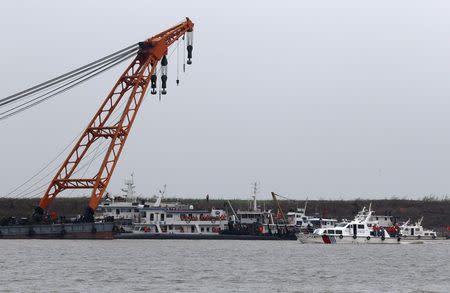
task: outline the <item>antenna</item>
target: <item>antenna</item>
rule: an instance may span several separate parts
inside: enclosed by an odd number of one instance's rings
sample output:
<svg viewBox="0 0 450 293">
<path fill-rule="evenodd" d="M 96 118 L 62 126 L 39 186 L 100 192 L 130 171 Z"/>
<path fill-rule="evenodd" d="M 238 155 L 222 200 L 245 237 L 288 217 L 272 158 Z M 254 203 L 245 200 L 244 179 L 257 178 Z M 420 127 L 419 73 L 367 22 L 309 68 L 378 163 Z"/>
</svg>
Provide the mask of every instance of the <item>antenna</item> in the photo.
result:
<svg viewBox="0 0 450 293">
<path fill-rule="evenodd" d="M 256 196 L 258 192 L 258 184 L 259 183 L 255 182 L 253 184 L 253 196 L 252 194 L 253 202 L 253 211 L 257 211 L 257 203 Z"/>
<path fill-rule="evenodd" d="M 163 186 L 163 189 L 158 191 L 159 194 L 154 205 L 154 207 L 159 207 L 161 204 L 162 199 L 164 196 L 166 192 L 166 188 L 167 186 L 165 183 Z"/>
</svg>

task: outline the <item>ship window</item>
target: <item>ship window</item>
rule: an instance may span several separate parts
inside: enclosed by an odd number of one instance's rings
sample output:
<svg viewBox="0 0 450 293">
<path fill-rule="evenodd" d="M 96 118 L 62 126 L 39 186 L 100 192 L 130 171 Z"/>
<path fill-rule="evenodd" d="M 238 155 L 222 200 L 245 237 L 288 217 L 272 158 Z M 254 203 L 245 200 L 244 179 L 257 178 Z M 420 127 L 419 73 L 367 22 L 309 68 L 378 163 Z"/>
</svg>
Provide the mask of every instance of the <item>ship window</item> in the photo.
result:
<svg viewBox="0 0 450 293">
<path fill-rule="evenodd" d="M 335 230 L 335 234 L 342 234 L 342 231 L 340 230 Z"/>
<path fill-rule="evenodd" d="M 420 229 L 419 228 L 415 228 L 416 231 L 420 231 Z"/>
<path fill-rule="evenodd" d="M 195 226 L 191 226 L 191 233 L 194 233 L 195 231 Z"/>
<path fill-rule="evenodd" d="M 173 230 L 173 226 L 171 225 L 169 225 L 168 228 L 169 230 Z"/>
<path fill-rule="evenodd" d="M 154 215 L 152 212 L 150 215 L 150 221 L 154 221 Z"/>
<path fill-rule="evenodd" d="M 385 221 L 387 221 L 387 217 L 385 217 Z"/>
<path fill-rule="evenodd" d="M 353 225 L 348 225 L 347 228 L 353 228 Z"/>
<path fill-rule="evenodd" d="M 358 229 L 364 229 L 364 225 L 358 225 Z"/>
<path fill-rule="evenodd" d="M 301 226 L 302 225 L 302 221 L 297 221 L 296 225 Z"/>
<path fill-rule="evenodd" d="M 139 209 L 134 209 L 134 212 L 137 213 L 139 212 Z"/>
<path fill-rule="evenodd" d="M 334 234 L 334 230 L 327 230 L 327 233 L 330 234 Z"/>
<path fill-rule="evenodd" d="M 164 221 L 165 215 L 166 214 L 161 214 L 161 221 Z"/>
<path fill-rule="evenodd" d="M 116 209 L 116 214 L 119 215 L 120 213 L 120 209 Z"/>
<path fill-rule="evenodd" d="M 173 214 L 167 214 L 166 217 L 169 218 L 173 218 Z"/>
<path fill-rule="evenodd" d="M 146 212 L 141 212 L 140 215 L 141 213 L 141 217 L 146 217 Z"/>
<path fill-rule="evenodd" d="M 208 226 L 206 229 L 207 232 L 210 232 L 210 228 Z"/>
<path fill-rule="evenodd" d="M 379 217 L 376 217 L 376 220 L 379 220 Z"/>
<path fill-rule="evenodd" d="M 204 227 L 201 227 L 201 232 L 204 232 Z"/>
</svg>

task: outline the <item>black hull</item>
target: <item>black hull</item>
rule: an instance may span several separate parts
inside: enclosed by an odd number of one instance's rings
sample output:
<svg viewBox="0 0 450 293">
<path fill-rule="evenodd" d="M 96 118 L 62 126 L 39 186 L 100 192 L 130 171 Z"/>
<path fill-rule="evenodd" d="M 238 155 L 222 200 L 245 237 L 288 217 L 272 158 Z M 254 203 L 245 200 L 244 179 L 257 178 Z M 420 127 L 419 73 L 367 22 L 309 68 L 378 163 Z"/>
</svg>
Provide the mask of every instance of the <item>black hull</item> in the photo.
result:
<svg viewBox="0 0 450 293">
<path fill-rule="evenodd" d="M 70 223 L 68 224 L 58 224 L 36 225 L 22 225 L 0 226 L 0 239 L 113 239 L 113 231 L 114 223 Z"/>
<path fill-rule="evenodd" d="M 292 237 L 286 237 L 282 238 L 271 235 L 244 235 L 222 234 L 165 234 L 139 233 L 118 233 L 114 235 L 114 239 L 152 239 L 159 240 L 163 239 L 196 240 L 272 240 L 270 241 L 279 240 L 297 240 L 296 236 Z"/>
</svg>

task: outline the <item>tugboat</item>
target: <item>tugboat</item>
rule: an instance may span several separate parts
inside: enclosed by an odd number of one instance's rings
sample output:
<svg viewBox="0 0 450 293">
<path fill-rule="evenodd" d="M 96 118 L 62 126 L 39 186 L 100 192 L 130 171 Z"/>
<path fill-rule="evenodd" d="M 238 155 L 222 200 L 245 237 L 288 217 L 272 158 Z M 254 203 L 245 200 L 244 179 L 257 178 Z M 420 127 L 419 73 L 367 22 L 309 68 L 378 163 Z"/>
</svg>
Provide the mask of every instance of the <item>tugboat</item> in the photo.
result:
<svg viewBox="0 0 450 293">
<path fill-rule="evenodd" d="M 256 198 L 257 190 L 257 184 L 254 183 L 252 199 L 252 207 L 248 210 L 239 210 L 235 211 L 229 200 L 228 204 L 231 210 L 232 214 L 229 218 L 228 226 L 228 230 L 221 231 L 221 235 L 225 235 L 230 236 L 230 239 L 263 240 L 298 240 L 293 225 L 288 224 L 278 204 L 275 194 L 273 192 L 272 194 L 275 204 L 278 205 L 278 211 L 281 216 L 274 219 L 271 210 L 263 210 L 258 207 Z"/>
<path fill-rule="evenodd" d="M 302 233 L 298 234 L 298 238 L 301 243 L 313 243 L 336 244 L 343 244 L 347 243 L 352 244 L 399 244 L 402 238 L 398 237 L 391 237 L 387 231 L 382 227 L 379 226 L 377 221 L 371 221 L 371 219 L 373 212 L 370 207 L 367 211 L 364 206 L 361 212 L 356 215 L 354 220 L 349 222 L 344 222 L 333 228 L 322 228 L 316 229 L 313 233 L 307 234 Z"/>
</svg>

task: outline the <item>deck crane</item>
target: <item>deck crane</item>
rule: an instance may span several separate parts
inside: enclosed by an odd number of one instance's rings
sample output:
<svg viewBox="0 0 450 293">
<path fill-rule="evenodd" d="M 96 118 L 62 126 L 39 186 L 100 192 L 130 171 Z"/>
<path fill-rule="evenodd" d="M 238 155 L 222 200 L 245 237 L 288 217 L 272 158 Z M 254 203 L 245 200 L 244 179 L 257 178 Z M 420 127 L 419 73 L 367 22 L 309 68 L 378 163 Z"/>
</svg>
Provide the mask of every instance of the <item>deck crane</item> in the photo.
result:
<svg viewBox="0 0 450 293">
<path fill-rule="evenodd" d="M 160 63 L 161 84 L 162 94 L 166 94 L 168 47 L 186 35 L 187 63 L 191 64 L 193 45 L 193 23 L 188 17 L 184 21 L 140 43 L 136 56 L 120 77 L 97 111 L 50 183 L 38 206 L 34 209 L 33 217 L 34 221 L 42 221 L 46 210 L 58 194 L 65 190 L 72 189 L 86 189 L 91 190 L 90 200 L 84 214 L 84 220 L 90 222 L 94 221 L 94 212 L 99 204 L 111 178 L 129 133 L 150 83 L 151 94 L 156 94 L 157 82 L 157 73 L 156 66 Z M 79 178 L 75 177 L 77 169 L 94 143 L 100 140 L 109 140 L 109 146 L 106 150 L 98 172 L 91 177 Z M 117 122 L 112 118 L 112 113 L 121 115 Z M 122 112 L 118 106 L 120 102 L 125 102 L 125 106 Z"/>
<path fill-rule="evenodd" d="M 280 216 L 283 220 L 286 225 L 287 221 L 287 220 L 283 211 L 281 207 L 280 203 L 277 198 L 278 197 L 283 197 L 273 192 L 271 192 L 272 198 L 277 210 L 277 217 Z"/>
</svg>

